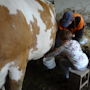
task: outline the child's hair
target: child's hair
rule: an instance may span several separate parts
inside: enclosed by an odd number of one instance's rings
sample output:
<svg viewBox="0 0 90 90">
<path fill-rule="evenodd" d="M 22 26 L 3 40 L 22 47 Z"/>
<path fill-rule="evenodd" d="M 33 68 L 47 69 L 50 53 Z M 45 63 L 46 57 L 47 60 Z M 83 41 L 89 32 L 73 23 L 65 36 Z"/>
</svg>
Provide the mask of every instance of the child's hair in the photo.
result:
<svg viewBox="0 0 90 90">
<path fill-rule="evenodd" d="M 60 36 L 61 40 L 71 40 L 72 38 L 72 33 L 68 30 L 61 30 Z"/>
</svg>

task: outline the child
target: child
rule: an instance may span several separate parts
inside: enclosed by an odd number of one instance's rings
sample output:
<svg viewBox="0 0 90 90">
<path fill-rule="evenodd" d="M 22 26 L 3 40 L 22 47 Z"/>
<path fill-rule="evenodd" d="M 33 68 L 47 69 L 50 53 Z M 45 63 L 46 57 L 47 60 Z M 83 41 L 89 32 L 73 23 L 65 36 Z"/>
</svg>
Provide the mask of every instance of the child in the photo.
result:
<svg viewBox="0 0 90 90">
<path fill-rule="evenodd" d="M 72 33 L 70 31 L 66 30 L 62 30 L 61 34 L 60 35 L 61 41 L 59 42 L 63 44 L 58 48 L 52 52 L 46 55 L 46 58 L 54 56 L 56 56 L 61 53 L 64 53 L 66 57 L 67 57 L 74 67 L 75 69 L 79 70 L 83 70 L 87 67 L 88 63 L 88 58 L 84 52 L 82 50 L 79 43 L 77 42 L 79 41 L 73 40 L 72 39 Z"/>
</svg>

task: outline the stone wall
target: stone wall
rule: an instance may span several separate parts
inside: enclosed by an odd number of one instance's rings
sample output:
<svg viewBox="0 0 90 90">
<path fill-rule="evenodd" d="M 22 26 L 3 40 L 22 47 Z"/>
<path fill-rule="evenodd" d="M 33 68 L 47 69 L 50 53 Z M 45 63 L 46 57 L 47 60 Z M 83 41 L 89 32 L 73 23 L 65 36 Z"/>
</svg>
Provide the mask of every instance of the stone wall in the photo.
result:
<svg viewBox="0 0 90 90">
<path fill-rule="evenodd" d="M 83 15 L 84 18 L 87 24 L 88 23 L 89 25 L 90 21 L 90 0 L 54 0 L 55 4 L 56 11 L 57 15 L 57 20 L 61 17 L 64 12 L 65 11 L 69 10 L 73 10 Z"/>
</svg>

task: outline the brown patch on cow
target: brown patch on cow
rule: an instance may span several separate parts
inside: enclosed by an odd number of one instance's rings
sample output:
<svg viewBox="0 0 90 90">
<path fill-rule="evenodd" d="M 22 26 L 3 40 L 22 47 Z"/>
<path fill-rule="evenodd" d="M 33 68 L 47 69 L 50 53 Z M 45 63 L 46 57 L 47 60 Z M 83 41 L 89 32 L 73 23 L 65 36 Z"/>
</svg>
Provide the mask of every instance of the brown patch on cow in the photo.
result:
<svg viewBox="0 0 90 90">
<path fill-rule="evenodd" d="M 17 58 L 15 62 L 16 62 L 16 66 L 19 66 L 19 70 L 24 72 L 26 69 L 27 64 L 28 60 L 27 62 L 28 58 L 28 54 L 29 50 L 25 50 L 27 51 L 22 52 Z"/>
<path fill-rule="evenodd" d="M 26 53 L 26 51 L 30 48 L 29 46 L 34 42 L 30 41 L 30 38 L 33 38 L 29 35 L 31 34 L 29 28 L 29 27 L 23 14 L 21 13 L 23 12 L 17 11 L 17 14 L 15 15 L 11 15 L 9 14 L 9 10 L 5 7 L 4 6 L 0 6 L 0 68 L 4 66 L 6 64 L 17 59 L 19 55 L 20 57 L 22 56 L 23 58 L 23 54 L 21 53 Z M 24 63 L 23 61 L 22 63 Z"/>
<path fill-rule="evenodd" d="M 55 24 L 54 26 L 53 24 L 51 35 L 51 39 L 53 39 L 53 43 L 55 43 L 56 33 L 57 28 L 57 24 Z"/>
<path fill-rule="evenodd" d="M 37 20 L 33 15 L 33 21 L 34 19 L 33 23 L 31 20 L 30 23 L 30 29 L 32 29 L 31 34 L 32 32 L 32 40 L 33 44 L 31 48 L 33 48 L 35 52 L 36 49 L 37 51 L 37 46 L 36 48 L 37 42 L 37 35 L 38 35 L 40 31 L 40 26 L 39 28 Z"/>
<path fill-rule="evenodd" d="M 55 6 L 51 3 L 49 3 L 49 6 L 51 10 L 53 13 L 54 15 L 55 13 Z"/>
<path fill-rule="evenodd" d="M 24 77 L 24 74 L 20 79 L 19 81 L 12 80 L 9 78 L 8 77 L 8 82 L 6 83 L 7 85 L 6 89 L 7 87 L 7 90 L 22 90 L 22 85 Z"/>
<path fill-rule="evenodd" d="M 50 29 L 51 28 L 53 24 L 52 25 L 51 15 L 49 10 L 50 8 L 48 4 L 40 0 L 36 0 L 38 3 L 39 1 L 39 4 L 43 7 L 43 11 L 41 10 L 39 10 L 41 18 L 45 24 L 46 26 L 46 30 Z"/>
<path fill-rule="evenodd" d="M 45 24 L 46 26 L 46 30 L 51 29 L 52 29 L 51 35 L 51 39 L 54 41 L 55 41 L 56 33 L 56 26 L 57 28 L 56 22 L 54 25 L 53 23 L 51 19 L 52 19 L 52 17 L 50 11 L 51 10 L 53 14 L 55 14 L 54 7 L 51 3 L 46 3 L 40 0 L 36 0 L 38 3 L 39 1 L 39 4 L 43 7 L 43 11 L 41 10 L 39 10 L 41 17 L 41 18 Z"/>
<path fill-rule="evenodd" d="M 5 7 L 4 6 L 0 6 L 0 68 L 4 66 L 6 64 L 12 61 L 17 60 L 20 62 L 20 68 L 21 68 L 25 67 L 23 66 L 26 65 L 27 61 L 23 61 L 26 60 L 27 59 L 26 57 L 28 56 L 25 53 L 32 48 L 35 50 L 37 50 L 36 46 L 37 44 L 37 37 L 36 37 L 39 33 L 40 29 L 38 25 L 37 20 L 34 16 L 33 19 L 33 23 L 31 20 L 30 25 L 28 25 L 24 16 L 22 13 L 23 12 L 17 11 L 17 14 L 15 15 L 11 15 L 9 14 L 9 10 Z M 23 60 L 23 58 L 26 58 L 26 59 Z M 31 30 L 32 28 L 32 32 Z"/>
</svg>

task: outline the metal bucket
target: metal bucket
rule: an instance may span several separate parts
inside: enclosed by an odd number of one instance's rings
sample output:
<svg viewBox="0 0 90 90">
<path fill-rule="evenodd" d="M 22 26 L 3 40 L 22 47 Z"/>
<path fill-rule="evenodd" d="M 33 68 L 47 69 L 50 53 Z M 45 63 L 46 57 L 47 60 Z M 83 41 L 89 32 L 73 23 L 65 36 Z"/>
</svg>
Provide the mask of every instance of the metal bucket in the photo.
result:
<svg viewBox="0 0 90 90">
<path fill-rule="evenodd" d="M 54 57 L 51 57 L 47 58 L 43 58 L 43 63 L 48 69 L 52 69 L 56 67 L 55 58 Z"/>
</svg>

